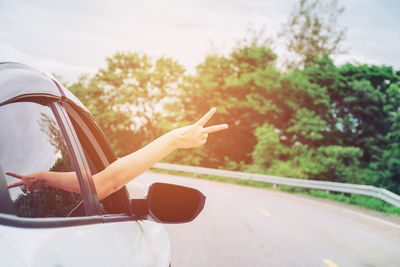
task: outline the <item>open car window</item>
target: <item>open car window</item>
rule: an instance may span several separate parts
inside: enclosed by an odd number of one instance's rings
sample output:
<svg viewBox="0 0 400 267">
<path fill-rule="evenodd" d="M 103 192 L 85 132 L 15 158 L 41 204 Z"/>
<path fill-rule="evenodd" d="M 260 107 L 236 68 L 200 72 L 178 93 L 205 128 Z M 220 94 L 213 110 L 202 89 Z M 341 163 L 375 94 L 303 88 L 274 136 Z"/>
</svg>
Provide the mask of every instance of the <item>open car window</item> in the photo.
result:
<svg viewBox="0 0 400 267">
<path fill-rule="evenodd" d="M 92 175 L 93 175 L 101 171 L 116 159 L 104 135 L 98 126 L 87 112 L 83 111 L 77 106 L 64 102 L 64 106 L 74 127 L 84 152 Z M 125 186 L 101 201 L 103 213 L 112 214 L 122 214 L 131 215 L 132 213 L 127 192 Z"/>
</svg>

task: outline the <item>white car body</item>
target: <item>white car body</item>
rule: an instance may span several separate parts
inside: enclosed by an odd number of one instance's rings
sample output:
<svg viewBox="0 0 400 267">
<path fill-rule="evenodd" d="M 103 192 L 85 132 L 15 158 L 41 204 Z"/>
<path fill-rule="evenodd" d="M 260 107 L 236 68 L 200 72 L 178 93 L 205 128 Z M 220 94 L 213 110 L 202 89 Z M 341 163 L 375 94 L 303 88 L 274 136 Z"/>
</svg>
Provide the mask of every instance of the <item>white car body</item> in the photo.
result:
<svg viewBox="0 0 400 267">
<path fill-rule="evenodd" d="M 138 202 L 129 202 L 123 213 L 113 212 L 109 214 L 100 211 L 101 205 L 90 184 L 91 174 L 84 174 L 83 170 L 90 172 L 83 155 L 75 155 L 84 145 L 79 142 L 80 136 L 78 132 L 63 130 L 64 138 L 70 140 L 68 144 L 69 152 L 81 164 L 74 163 L 76 168 L 81 170 L 81 175 L 76 171 L 78 178 L 85 182 L 88 194 L 82 194 L 81 208 L 85 207 L 85 215 L 68 216 L 60 218 L 28 218 L 15 216 L 16 212 L 12 211 L 13 192 L 9 193 L 6 183 L 10 185 L 10 177 L 6 177 L 5 172 L 10 170 L 6 159 L 9 152 L 0 151 L 0 242 L 1 266 L 115 266 L 169 266 L 171 261 L 171 249 L 168 235 L 159 218 L 151 211 L 150 202 L 151 196 L 146 199 L 147 188 L 139 184 L 131 190 L 135 194 L 135 198 L 139 198 Z M 33 61 L 18 51 L 0 43 L 0 92 L 0 113 L 9 107 L 30 103 L 32 97 L 49 97 L 53 104 L 52 108 L 55 116 L 64 117 L 63 122 L 67 124 L 59 127 L 72 128 L 72 117 L 88 136 L 104 166 L 110 164 L 107 148 L 102 148 L 100 140 L 92 136 L 103 134 L 95 128 L 96 133 L 86 132 L 92 125 L 77 122 L 83 118 L 91 120 L 91 116 L 77 98 L 61 85 L 50 75 L 45 74 L 30 67 L 36 65 Z M 201 203 L 196 207 L 197 211 L 194 216 L 163 220 L 172 223 L 187 222 L 195 218 L 204 205 L 204 197 L 199 192 Z M 28 83 L 24 86 L 8 91 L 9 84 L 20 83 L 18 71 L 31 78 L 36 83 Z M 125 198 L 125 205 L 128 200 L 126 188 L 121 188 L 116 196 Z M 24 125 L 20 125 L 14 133 L 24 134 Z M 7 146 L 7 139 L 2 148 L 0 139 L 0 148 L 5 150 Z M 140 210 L 134 210 L 138 206 L 146 208 Z M 11 64 L 11 68 L 3 67 Z M 37 79 L 41 80 L 36 84 Z M 65 136 L 64 132 L 69 133 Z"/>
<path fill-rule="evenodd" d="M 120 222 L 68 227 L 36 229 L 20 228 L 0 225 L 0 244 L 2 260 L 1 266 L 32 266 L 36 267 L 55 266 L 167 266 L 170 262 L 170 245 L 167 233 L 162 224 L 149 221 L 134 221 L 130 222 Z"/>
</svg>

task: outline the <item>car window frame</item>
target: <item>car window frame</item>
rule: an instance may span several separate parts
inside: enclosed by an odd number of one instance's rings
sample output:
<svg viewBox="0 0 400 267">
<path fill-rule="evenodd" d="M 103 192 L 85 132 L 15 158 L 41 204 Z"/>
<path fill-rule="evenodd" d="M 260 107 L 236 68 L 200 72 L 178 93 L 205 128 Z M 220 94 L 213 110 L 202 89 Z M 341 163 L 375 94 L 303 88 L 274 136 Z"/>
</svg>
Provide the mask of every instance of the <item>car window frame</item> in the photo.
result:
<svg viewBox="0 0 400 267">
<path fill-rule="evenodd" d="M 104 166 L 102 167 L 105 168 L 117 159 L 111 148 L 107 139 L 103 132 L 91 115 L 73 102 L 67 99 L 63 99 L 62 104 L 68 115 L 72 118 L 83 133 L 85 134 L 88 141 L 95 151 L 101 162 Z M 127 215 L 126 220 L 138 219 L 134 215 L 126 186 L 123 186 L 122 188 L 112 194 L 113 196 L 106 197 L 106 199 L 110 197 L 119 198 L 123 203 L 124 214 L 114 213 L 107 214 L 104 218 L 107 222 L 111 222 L 115 220 L 120 221 Z"/>
<path fill-rule="evenodd" d="M 67 146 L 72 154 L 71 156 L 75 166 L 75 171 L 77 175 L 80 186 L 81 193 L 85 208 L 85 212 L 86 216 L 98 215 L 102 214 L 94 183 L 90 172 L 88 163 L 84 154 L 83 149 L 78 139 L 77 135 L 73 126 L 63 105 L 62 104 L 62 100 L 56 102 L 51 102 L 50 105 L 52 109 L 54 108 L 53 112 L 64 136 Z"/>
</svg>

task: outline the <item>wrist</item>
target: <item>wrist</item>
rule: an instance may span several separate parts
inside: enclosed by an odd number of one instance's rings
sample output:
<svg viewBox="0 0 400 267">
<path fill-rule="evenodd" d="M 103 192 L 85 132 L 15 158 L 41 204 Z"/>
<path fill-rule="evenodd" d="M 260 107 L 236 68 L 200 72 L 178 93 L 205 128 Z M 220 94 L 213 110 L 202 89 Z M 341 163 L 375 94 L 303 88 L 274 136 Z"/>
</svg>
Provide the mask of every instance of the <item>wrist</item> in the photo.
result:
<svg viewBox="0 0 400 267">
<path fill-rule="evenodd" d="M 174 129 L 166 134 L 166 137 L 168 141 L 170 147 L 172 151 L 176 150 L 180 148 L 179 141 L 179 134 L 177 130 L 178 129 Z"/>
<path fill-rule="evenodd" d="M 41 185 L 48 185 L 46 177 L 45 172 L 36 172 L 35 174 L 34 172 L 34 177 L 36 178 L 38 183 Z"/>
</svg>

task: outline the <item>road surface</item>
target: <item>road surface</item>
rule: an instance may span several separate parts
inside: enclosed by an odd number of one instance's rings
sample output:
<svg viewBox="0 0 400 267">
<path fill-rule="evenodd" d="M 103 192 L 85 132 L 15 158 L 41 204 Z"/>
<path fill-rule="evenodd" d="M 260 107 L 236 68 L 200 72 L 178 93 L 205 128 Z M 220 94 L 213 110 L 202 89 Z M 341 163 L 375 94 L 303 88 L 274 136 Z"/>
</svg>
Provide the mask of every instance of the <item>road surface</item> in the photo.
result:
<svg viewBox="0 0 400 267">
<path fill-rule="evenodd" d="M 313 198 L 256 188 L 178 176 L 148 172 L 135 179 L 136 182 L 147 183 L 161 181 L 189 186 L 199 189 L 207 197 L 204 209 L 196 220 L 187 224 L 166 225 L 172 245 L 172 267 L 189 266 L 291 266 L 385 266 L 383 267 L 400 266 L 400 224 L 373 217 L 345 206 Z"/>
</svg>

